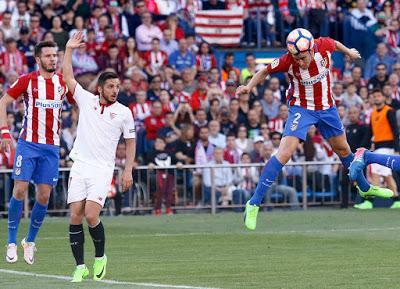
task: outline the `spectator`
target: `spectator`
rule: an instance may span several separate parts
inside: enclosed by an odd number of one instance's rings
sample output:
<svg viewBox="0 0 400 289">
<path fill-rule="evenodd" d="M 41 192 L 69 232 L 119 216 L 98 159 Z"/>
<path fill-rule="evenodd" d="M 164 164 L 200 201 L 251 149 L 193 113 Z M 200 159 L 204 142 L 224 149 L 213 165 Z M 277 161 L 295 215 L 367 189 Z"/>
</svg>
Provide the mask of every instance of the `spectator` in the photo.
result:
<svg viewBox="0 0 400 289">
<path fill-rule="evenodd" d="M 144 55 L 144 59 L 146 63 L 145 70 L 148 75 L 152 76 L 156 75 L 160 73 L 160 69 L 162 66 L 166 66 L 168 63 L 168 58 L 166 53 L 160 49 L 160 39 L 156 38 L 153 38 L 151 42 L 151 51 L 146 51 Z"/>
<path fill-rule="evenodd" d="M 221 133 L 220 132 L 220 124 L 218 121 L 214 120 L 213 120 L 208 123 L 209 130 L 209 140 L 213 145 L 217 147 L 224 148 L 226 145 L 226 136 Z"/>
<path fill-rule="evenodd" d="M 159 98 L 162 105 L 162 110 L 164 114 L 169 113 L 171 113 L 175 111 L 175 106 L 170 100 L 171 97 L 168 91 L 164 89 L 161 89 L 160 96 Z"/>
<path fill-rule="evenodd" d="M 391 98 L 400 101 L 400 92 L 399 81 L 399 77 L 397 74 L 393 73 L 389 76 L 389 80 L 388 81 L 391 88 Z"/>
<path fill-rule="evenodd" d="M 284 93 L 282 93 L 280 82 L 280 80 L 276 77 L 272 77 L 269 82 L 268 84 L 268 88 L 271 89 L 273 95 L 276 100 L 280 102 L 285 102 L 285 98 Z"/>
<path fill-rule="evenodd" d="M 261 26 L 262 36 L 266 43 L 267 47 L 280 45 L 280 43 L 276 41 L 276 37 L 275 18 L 276 18 L 272 1 L 268 0 L 250 0 L 248 3 L 248 8 L 249 18 L 246 22 L 246 19 L 244 20 L 247 37 L 246 39 L 250 46 L 255 46 L 255 39 L 257 28 L 257 12 L 260 11 L 260 19 L 259 19 Z"/>
<path fill-rule="evenodd" d="M 272 119 L 277 117 L 278 116 L 280 103 L 273 95 L 272 90 L 268 88 L 267 87 L 264 91 L 263 98 L 260 102 L 261 102 L 262 108 L 264 114 L 268 119 Z"/>
<path fill-rule="evenodd" d="M 367 83 L 362 77 L 362 71 L 361 67 L 357 66 L 354 66 L 352 70 L 351 74 L 353 78 L 353 81 L 359 91 L 360 87 L 368 85 L 367 84 Z"/>
<path fill-rule="evenodd" d="M 28 37 L 30 36 L 29 29 L 26 27 L 22 27 L 20 30 L 20 38 L 17 42 L 17 47 L 20 52 L 23 52 L 26 58 L 29 71 L 33 71 L 36 63 L 34 55 L 35 43 Z"/>
<path fill-rule="evenodd" d="M 240 113 L 240 107 L 239 100 L 236 98 L 232 98 L 229 104 L 229 117 L 230 121 L 234 123 L 237 126 L 241 124 L 245 124 L 247 120 L 246 117 L 246 115 Z"/>
<path fill-rule="evenodd" d="M 228 201 L 232 200 L 231 191 L 231 187 L 233 184 L 233 176 L 232 169 L 228 167 L 224 168 L 213 168 L 213 174 L 214 180 L 213 185 L 215 186 L 216 194 L 216 201 L 221 204 L 224 201 Z M 211 188 L 212 184 L 211 177 L 211 169 L 204 169 L 203 174 L 203 186 L 204 200 L 204 204 L 210 204 L 211 200 Z M 223 149 L 218 147 L 214 149 L 213 158 L 209 163 L 209 165 L 226 165 L 229 163 L 223 160 Z"/>
<path fill-rule="evenodd" d="M 151 115 L 151 110 L 152 110 L 151 106 L 151 102 L 147 100 L 147 98 L 146 91 L 142 90 L 140 90 L 136 92 L 136 102 L 132 103 L 129 107 L 131 110 L 133 114 L 133 116 L 137 125 L 144 122 L 145 119 Z"/>
<path fill-rule="evenodd" d="M 193 93 L 191 97 L 191 101 L 190 104 L 194 111 L 196 111 L 202 107 L 205 107 L 205 102 L 208 102 L 207 95 L 208 85 L 208 81 L 207 77 L 203 76 L 200 76 L 198 80 L 198 87 Z"/>
<path fill-rule="evenodd" d="M 224 63 L 221 70 L 221 80 L 225 82 L 229 77 L 229 73 L 232 69 L 236 74 L 238 79 L 240 76 L 240 70 L 237 68 L 233 66 L 234 62 L 234 54 L 231 52 L 227 52 L 224 57 Z"/>
<path fill-rule="evenodd" d="M 237 137 L 235 141 L 236 147 L 242 151 L 243 152 L 250 153 L 253 149 L 253 143 L 248 137 L 248 132 L 246 126 L 242 125 L 241 124 L 238 128 Z"/>
<path fill-rule="evenodd" d="M 207 107 L 208 111 L 207 116 L 207 118 L 209 122 L 212 120 L 217 120 L 219 119 L 220 109 L 220 102 L 218 98 L 213 98 L 213 99 L 209 101 L 209 107 Z"/>
<path fill-rule="evenodd" d="M 196 111 L 195 116 L 194 127 L 195 125 L 195 134 L 196 138 L 198 138 L 199 132 L 201 127 L 208 127 L 208 123 L 206 111 L 205 110 L 200 108 Z"/>
<path fill-rule="evenodd" d="M 52 27 L 50 31 L 53 34 L 54 40 L 57 44 L 60 50 L 65 50 L 65 46 L 69 38 L 69 36 L 68 32 L 64 30 L 61 26 L 62 22 L 61 23 L 61 18 L 57 16 L 54 16 L 52 20 Z"/>
<path fill-rule="evenodd" d="M 30 35 L 30 39 L 35 43 L 39 43 L 41 40 L 45 32 L 45 29 L 40 26 L 40 18 L 39 16 L 34 14 L 34 15 L 31 16 L 29 24 Z M 4 15 L 3 18 L 4 20 Z M 1 26 L 0 28 L 1 30 Z"/>
<path fill-rule="evenodd" d="M 146 139 L 147 143 L 145 152 L 146 151 L 153 148 L 155 139 L 156 139 L 158 132 L 165 124 L 165 119 L 162 113 L 162 105 L 160 101 L 159 100 L 155 100 L 152 104 L 151 111 L 151 115 L 145 118 L 144 121 L 144 125 L 146 132 Z"/>
<path fill-rule="evenodd" d="M 0 55 L 0 72 L 4 75 L 14 70 L 19 76 L 28 72 L 27 60 L 24 54 L 20 52 L 17 48 L 17 44 L 16 40 L 12 38 L 8 38 L 6 41 L 6 51 Z"/>
<path fill-rule="evenodd" d="M 176 142 L 176 156 L 177 160 L 187 165 L 192 164 L 194 163 L 195 153 L 195 146 L 196 146 L 194 134 L 194 129 L 193 125 L 189 125 L 182 127 L 180 139 Z"/>
<path fill-rule="evenodd" d="M 152 77 L 147 95 L 148 100 L 152 101 L 157 100 L 159 99 L 162 88 L 161 87 L 161 80 L 162 82 L 160 75 L 156 75 Z"/>
<path fill-rule="evenodd" d="M 91 8 L 90 10 L 90 5 L 88 0 L 68 0 L 67 5 L 67 9 L 75 12 L 76 16 L 81 16 L 85 19 L 89 18 L 90 16 Z"/>
<path fill-rule="evenodd" d="M 263 158 L 264 140 L 265 139 L 261 136 L 256 136 L 253 140 L 253 146 L 251 152 L 250 150 L 250 155 L 252 163 L 264 163 Z"/>
<path fill-rule="evenodd" d="M 210 50 L 209 44 L 205 42 L 201 42 L 199 46 L 199 51 L 197 55 L 196 56 L 196 67 L 198 72 L 209 72 L 211 68 L 213 68 L 217 66 L 216 60 L 213 54 Z"/>
<path fill-rule="evenodd" d="M 260 124 L 267 123 L 267 120 L 264 114 L 262 106 L 260 101 L 258 100 L 254 100 L 252 104 L 252 108 L 257 114 L 259 121 Z"/>
<path fill-rule="evenodd" d="M 375 53 L 369 57 L 366 63 L 364 70 L 364 77 L 365 79 L 369 79 L 373 77 L 374 73 L 374 68 L 375 70 L 377 65 L 383 63 L 387 68 L 391 68 L 395 61 L 392 57 L 389 56 L 387 46 L 383 43 L 379 43 L 376 49 L 376 53 Z M 391 73 L 390 69 L 388 73 Z"/>
<path fill-rule="evenodd" d="M 81 31 L 82 31 L 84 35 L 84 39 L 83 39 L 86 43 L 87 39 L 87 30 L 85 27 L 84 19 L 80 16 L 76 16 L 74 20 L 74 28 L 70 31 L 69 32 L 69 37 L 72 37 L 76 32 Z"/>
<path fill-rule="evenodd" d="M 225 6 L 223 2 L 218 0 L 209 0 L 207 1 L 203 1 L 203 10 L 225 10 Z"/>
<path fill-rule="evenodd" d="M 209 141 L 209 128 L 206 126 L 200 128 L 199 133 L 199 138 L 196 145 L 195 150 L 195 164 L 198 165 L 202 165 L 209 164 L 210 162 L 213 158 L 214 150 L 215 146 Z M 202 169 L 197 169 L 197 172 L 200 176 L 202 172 Z"/>
<path fill-rule="evenodd" d="M 222 107 L 220 110 L 219 119 L 221 127 L 221 133 L 227 136 L 227 135 L 231 134 L 236 135 L 237 133 L 237 128 L 235 124 L 231 121 L 229 119 L 229 112 L 227 107 Z"/>
<path fill-rule="evenodd" d="M 138 68 L 136 67 L 134 67 L 131 72 L 130 76 L 128 75 L 130 78 L 132 83 L 132 87 L 131 89 L 132 91 L 136 91 L 143 90 L 147 92 L 148 86 L 148 85 L 145 74 Z"/>
<path fill-rule="evenodd" d="M 392 66 L 392 73 L 394 73 L 398 75 L 398 76 L 400 80 L 400 63 L 396 62 L 398 63 L 394 63 Z M 400 86 L 400 81 L 399 84 Z"/>
<path fill-rule="evenodd" d="M 195 80 L 194 81 L 195 74 L 191 68 L 186 68 L 182 71 L 181 75 L 184 85 L 184 91 L 190 94 L 192 94 L 195 90 L 197 86 Z"/>
<path fill-rule="evenodd" d="M 183 79 L 179 77 L 176 77 L 173 81 L 173 90 L 171 90 L 171 93 L 173 98 L 172 102 L 173 102 L 175 106 L 177 106 L 181 103 L 188 102 L 190 102 L 191 97 L 190 94 L 184 91 L 184 86 Z"/>
<path fill-rule="evenodd" d="M 254 55 L 251 53 L 247 53 L 246 56 L 246 68 L 242 69 L 240 76 L 240 80 L 242 84 L 243 83 L 250 77 L 251 78 L 256 72 L 256 64 Z"/>
<path fill-rule="evenodd" d="M 174 14 L 172 14 L 167 17 L 167 18 L 164 25 L 161 28 L 162 30 L 167 29 L 169 29 L 171 33 L 171 39 L 178 41 L 183 38 L 185 38 L 185 34 L 183 30 L 183 29 L 178 26 L 178 17 Z"/>
<path fill-rule="evenodd" d="M 132 74 L 133 69 L 143 67 L 144 63 L 144 62 L 141 58 L 137 50 L 136 43 L 135 39 L 133 37 L 129 37 L 126 42 L 125 54 L 124 63 L 124 68 L 128 76 Z"/>
<path fill-rule="evenodd" d="M 163 36 L 161 30 L 156 26 L 152 24 L 152 17 L 150 13 L 148 12 L 144 12 L 141 17 L 143 25 L 142 23 L 136 30 L 136 38 L 137 46 L 139 51 L 147 51 L 151 49 L 151 41 L 155 38 L 162 39 Z"/>
<path fill-rule="evenodd" d="M 237 188 L 242 191 L 242 199 L 237 201 L 233 200 L 235 204 L 244 204 L 250 197 L 255 189 L 259 179 L 259 172 L 258 167 L 252 166 L 250 167 L 243 167 L 238 169 L 238 173 L 236 174 L 238 179 L 238 183 Z M 240 163 L 243 164 L 251 164 L 251 159 L 249 154 L 245 152 L 241 154 Z"/>
<path fill-rule="evenodd" d="M 130 107 L 131 104 L 134 103 L 136 98 L 134 93 L 131 90 L 131 82 L 130 78 L 126 77 L 124 77 L 122 83 L 121 88 L 119 91 L 118 97 L 117 98 L 120 103 L 128 107 Z"/>
<path fill-rule="evenodd" d="M 48 4 L 43 7 L 43 13 L 41 17 L 40 18 L 40 25 L 43 29 L 47 31 L 51 29 L 52 27 L 52 20 L 55 15 L 50 4 Z"/>
<path fill-rule="evenodd" d="M 166 28 L 166 29 L 163 30 L 163 39 L 162 39 L 160 44 L 161 46 L 161 50 L 165 51 L 167 53 L 168 57 L 176 50 L 178 50 L 178 42 L 174 39 L 172 38 L 172 34 L 171 30 Z"/>
<path fill-rule="evenodd" d="M 226 142 L 226 146 L 224 149 L 224 160 L 232 164 L 238 164 L 240 160 L 241 154 L 242 156 L 242 151 L 236 147 L 235 136 L 235 135 L 230 133 L 230 134 L 227 135 Z"/>
<path fill-rule="evenodd" d="M 285 104 L 281 104 L 279 108 L 279 112 L 278 117 L 271 119 L 268 123 L 269 130 L 272 132 L 277 132 L 282 133 L 284 129 L 288 116 L 288 106 Z"/>
<path fill-rule="evenodd" d="M 186 125 L 193 124 L 195 120 L 193 113 L 192 107 L 187 103 L 182 103 L 176 108 L 174 119 L 177 126 L 178 127 L 180 128 Z"/>
<path fill-rule="evenodd" d="M 11 24 L 12 14 L 9 12 L 7 11 L 3 13 L 1 21 L 0 30 L 2 30 L 4 34 L 4 39 L 11 38 L 17 39 L 19 35 L 18 36 L 18 32 L 19 30 Z"/>
<path fill-rule="evenodd" d="M 369 91 L 375 88 L 379 88 L 382 89 L 384 84 L 387 82 L 389 77 L 387 73 L 387 68 L 385 64 L 384 63 L 381 63 L 377 64 L 375 69 L 376 73 L 373 77 L 369 79 L 368 84 Z"/>
<path fill-rule="evenodd" d="M 196 64 L 195 56 L 192 53 L 188 51 L 187 47 L 187 43 L 186 39 L 183 39 L 179 40 L 179 50 L 174 51 L 169 57 L 169 63 L 175 70 L 175 74 L 179 75 L 185 68 L 191 68 L 193 72 L 193 74 L 196 70 L 195 64 Z"/>
<path fill-rule="evenodd" d="M 109 46 L 107 54 L 102 54 L 99 58 L 99 66 L 101 70 L 105 70 L 107 68 L 112 68 L 117 74 L 118 75 L 122 75 L 124 70 L 123 69 L 123 60 L 120 56 L 118 47 L 114 44 Z"/>
<path fill-rule="evenodd" d="M 69 33 L 69 32 L 75 28 L 75 15 L 74 11 L 70 10 L 65 14 L 64 15 L 62 23 L 62 25 L 61 25 L 64 30 Z"/>
<path fill-rule="evenodd" d="M 346 91 L 341 97 L 341 104 L 345 106 L 348 110 L 351 107 L 355 106 L 362 107 L 363 103 L 363 101 L 361 97 L 355 92 L 357 92 L 357 88 L 355 84 L 356 83 L 351 83 L 347 85 Z"/>
<path fill-rule="evenodd" d="M 160 216 L 161 214 L 161 210 L 162 200 L 165 199 L 166 212 L 167 216 L 172 214 L 171 206 L 173 201 L 174 181 L 174 170 L 170 169 L 158 169 L 156 172 L 156 193 L 154 197 L 154 203 L 155 215 Z M 156 138 L 155 143 L 154 149 L 148 153 L 146 162 L 147 162 L 150 170 L 153 170 L 155 166 L 160 167 L 164 167 L 174 165 L 177 161 L 174 155 L 166 150 L 166 141 L 162 138 Z"/>
<path fill-rule="evenodd" d="M 19 29 L 23 27 L 28 27 L 30 18 L 30 15 L 27 10 L 27 6 L 25 1 L 18 1 L 17 6 L 12 15 L 11 24 L 15 29 Z"/>
</svg>

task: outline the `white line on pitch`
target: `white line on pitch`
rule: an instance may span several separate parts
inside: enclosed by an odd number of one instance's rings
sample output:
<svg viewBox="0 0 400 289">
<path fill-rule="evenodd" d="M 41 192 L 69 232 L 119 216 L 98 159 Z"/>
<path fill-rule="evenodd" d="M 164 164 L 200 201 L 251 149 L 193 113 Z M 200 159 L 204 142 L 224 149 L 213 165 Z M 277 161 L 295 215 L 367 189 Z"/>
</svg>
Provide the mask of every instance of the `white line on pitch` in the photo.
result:
<svg viewBox="0 0 400 289">
<path fill-rule="evenodd" d="M 235 232 L 231 233 L 209 232 L 205 232 L 171 233 L 167 233 L 145 234 L 137 234 L 123 235 L 113 236 L 119 238 L 152 237 L 172 237 L 189 236 L 193 236 L 232 235 L 262 235 L 285 234 L 308 234 L 319 233 L 352 232 L 361 232 L 388 231 L 393 231 L 400 230 L 400 227 L 382 227 L 378 228 L 344 228 L 334 229 L 336 228 L 321 230 L 291 230 L 275 231 L 253 232 Z M 69 237 L 39 237 L 38 240 L 59 240 L 66 239 Z"/>
<path fill-rule="evenodd" d="M 121 285 L 130 285 L 146 287 L 159 288 L 169 288 L 190 289 L 219 289 L 217 288 L 205 287 L 201 287 L 182 285 L 169 285 L 165 284 L 147 283 L 142 283 L 122 281 L 110 280 L 102 280 L 98 281 L 95 282 L 97 282 L 106 283 L 104 284 Z M 17 275 L 29 276 L 41 278 L 46 278 L 63 280 L 70 281 L 72 278 L 68 276 L 56 275 L 41 274 L 28 272 L 24 272 L 4 269 L 0 269 L 0 273 L 5 273 Z"/>
</svg>

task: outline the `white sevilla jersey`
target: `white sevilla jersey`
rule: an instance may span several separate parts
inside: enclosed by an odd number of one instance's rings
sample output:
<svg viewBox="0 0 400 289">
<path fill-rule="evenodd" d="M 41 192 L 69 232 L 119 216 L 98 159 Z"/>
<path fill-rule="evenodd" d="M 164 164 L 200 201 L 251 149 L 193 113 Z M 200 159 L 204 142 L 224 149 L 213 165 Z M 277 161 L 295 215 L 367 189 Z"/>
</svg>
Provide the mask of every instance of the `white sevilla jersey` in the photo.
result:
<svg viewBox="0 0 400 289">
<path fill-rule="evenodd" d="M 290 53 L 287 53 L 274 61 L 266 67 L 268 73 L 283 72 L 288 72 L 290 80 L 290 85 L 287 91 L 286 95 L 289 106 L 297 105 L 310 110 L 325 110 L 334 106 L 334 98 L 332 93 L 331 60 L 331 54 L 335 49 L 335 42 L 333 39 L 326 37 L 315 39 L 314 52 L 315 52 L 314 59 L 312 60 L 308 69 L 301 69 L 295 62 Z"/>
<path fill-rule="evenodd" d="M 21 76 L 8 90 L 7 94 L 16 99 L 22 95 L 25 108 L 25 113 L 22 128 L 19 136 L 26 141 L 31 142 L 52 145 L 60 145 L 60 122 L 63 99 L 67 96 L 70 103 L 74 103 L 72 97 L 68 94 L 68 90 L 60 74 L 55 74 L 50 78 L 45 78 L 37 71 Z"/>
</svg>

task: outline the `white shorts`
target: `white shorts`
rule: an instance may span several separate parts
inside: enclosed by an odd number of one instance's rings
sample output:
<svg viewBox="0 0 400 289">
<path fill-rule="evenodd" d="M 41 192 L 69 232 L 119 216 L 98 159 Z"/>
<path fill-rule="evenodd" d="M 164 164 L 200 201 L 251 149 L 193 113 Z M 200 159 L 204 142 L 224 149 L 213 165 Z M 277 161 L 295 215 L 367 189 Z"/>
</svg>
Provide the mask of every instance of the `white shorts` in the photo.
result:
<svg viewBox="0 0 400 289">
<path fill-rule="evenodd" d="M 392 175 L 392 171 L 390 168 L 377 164 L 374 163 L 369 166 L 370 170 L 371 173 L 376 174 L 383 177 L 390 176 Z M 379 148 L 375 150 L 374 153 L 383 154 L 389 154 L 393 155 L 394 153 L 394 149 L 390 148 Z"/>
<path fill-rule="evenodd" d="M 95 167 L 82 164 L 79 164 L 75 162 L 72 167 L 69 179 L 67 204 L 84 200 L 88 200 L 93 201 L 99 204 L 103 207 L 109 191 L 110 191 L 113 175 L 113 171 L 109 169 L 102 169 Z"/>
</svg>

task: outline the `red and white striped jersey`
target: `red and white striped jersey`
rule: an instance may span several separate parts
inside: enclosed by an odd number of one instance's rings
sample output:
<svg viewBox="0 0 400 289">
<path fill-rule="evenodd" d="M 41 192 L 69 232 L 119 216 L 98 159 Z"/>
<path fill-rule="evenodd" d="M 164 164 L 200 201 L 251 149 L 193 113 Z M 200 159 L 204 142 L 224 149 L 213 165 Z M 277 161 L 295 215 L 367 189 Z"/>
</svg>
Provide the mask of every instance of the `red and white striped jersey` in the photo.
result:
<svg viewBox="0 0 400 289">
<path fill-rule="evenodd" d="M 325 110 L 334 106 L 334 99 L 332 91 L 332 78 L 330 69 L 331 67 L 331 54 L 335 49 L 335 43 L 333 39 L 326 37 L 315 39 L 314 51 L 315 55 L 308 68 L 303 70 L 296 63 L 290 53 L 287 53 L 274 61 L 266 67 L 268 73 L 283 72 L 287 72 L 290 80 L 290 85 L 286 93 L 287 100 L 290 106 L 296 105 L 311 110 Z"/>
<path fill-rule="evenodd" d="M 272 118 L 268 123 L 268 127 L 271 132 L 276 132 L 283 133 L 286 121 L 279 117 L 275 117 L 277 118 Z"/>
<path fill-rule="evenodd" d="M 60 145 L 60 137 L 61 111 L 64 98 L 67 96 L 70 103 L 74 103 L 72 96 L 68 93 L 68 89 L 60 74 L 55 74 L 50 78 L 45 78 L 40 75 L 39 71 L 36 71 L 22 76 L 8 89 L 7 94 L 16 99 L 21 96 L 23 96 L 25 111 L 22 128 L 19 137 L 26 141 L 31 142 L 52 145 Z"/>
</svg>

